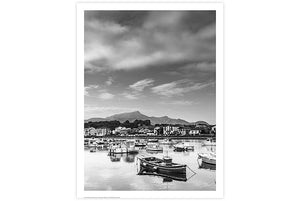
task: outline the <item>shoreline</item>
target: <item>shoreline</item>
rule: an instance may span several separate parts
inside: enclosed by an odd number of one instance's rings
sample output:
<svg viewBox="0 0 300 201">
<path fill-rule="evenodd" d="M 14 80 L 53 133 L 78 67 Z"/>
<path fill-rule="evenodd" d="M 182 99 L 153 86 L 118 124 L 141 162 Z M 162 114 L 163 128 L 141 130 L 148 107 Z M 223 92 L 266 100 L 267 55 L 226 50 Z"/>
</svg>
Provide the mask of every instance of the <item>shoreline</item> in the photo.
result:
<svg viewBox="0 0 300 201">
<path fill-rule="evenodd" d="M 112 139 L 202 139 L 200 140 L 210 138 L 216 138 L 216 137 L 209 134 L 205 134 L 207 135 L 195 136 L 95 136 L 93 137 L 91 136 L 87 137 L 83 137 L 86 139 L 91 138 L 95 138 Z"/>
</svg>

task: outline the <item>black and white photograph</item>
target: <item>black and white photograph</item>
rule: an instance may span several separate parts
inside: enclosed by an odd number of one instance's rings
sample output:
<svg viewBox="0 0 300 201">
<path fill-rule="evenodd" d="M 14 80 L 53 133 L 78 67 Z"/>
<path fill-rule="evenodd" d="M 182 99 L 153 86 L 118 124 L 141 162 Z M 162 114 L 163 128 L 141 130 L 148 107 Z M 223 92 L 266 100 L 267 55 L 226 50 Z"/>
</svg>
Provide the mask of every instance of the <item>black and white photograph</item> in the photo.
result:
<svg viewBox="0 0 300 201">
<path fill-rule="evenodd" d="M 216 100 L 217 89 L 216 34 L 216 9 L 194 10 L 96 10 L 83 10 L 84 36 L 84 66 L 78 66 L 84 69 L 84 123 L 84 131 L 79 132 L 84 146 L 83 163 L 84 179 L 84 192 L 114 191 L 190 191 L 215 192 L 218 185 L 216 177 L 218 171 L 222 171 L 217 164 L 217 151 L 218 143 L 222 143 L 216 117 L 217 113 Z"/>
</svg>

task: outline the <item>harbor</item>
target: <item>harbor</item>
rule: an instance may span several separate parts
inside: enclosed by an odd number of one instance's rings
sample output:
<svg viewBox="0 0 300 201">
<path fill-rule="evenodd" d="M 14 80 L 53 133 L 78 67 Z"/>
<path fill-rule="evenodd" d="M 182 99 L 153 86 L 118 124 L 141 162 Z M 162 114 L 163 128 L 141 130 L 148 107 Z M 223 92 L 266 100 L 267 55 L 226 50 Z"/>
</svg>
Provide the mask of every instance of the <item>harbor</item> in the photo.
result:
<svg viewBox="0 0 300 201">
<path fill-rule="evenodd" d="M 119 190 L 189 190 L 212 191 L 216 191 L 216 162 L 215 158 L 216 146 L 205 143 L 213 141 L 212 139 L 171 139 L 167 138 L 163 139 L 148 139 L 132 138 L 128 139 L 120 138 L 93 138 L 85 141 L 85 191 Z M 210 162 L 214 160 L 215 164 Z"/>
</svg>

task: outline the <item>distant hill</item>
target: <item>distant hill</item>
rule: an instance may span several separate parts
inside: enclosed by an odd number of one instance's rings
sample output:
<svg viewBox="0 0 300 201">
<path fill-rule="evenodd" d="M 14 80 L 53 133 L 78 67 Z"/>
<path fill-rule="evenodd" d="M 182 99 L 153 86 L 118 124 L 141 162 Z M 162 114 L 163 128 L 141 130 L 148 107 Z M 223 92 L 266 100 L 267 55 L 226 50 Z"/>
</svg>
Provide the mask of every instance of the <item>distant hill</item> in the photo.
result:
<svg viewBox="0 0 300 201">
<path fill-rule="evenodd" d="M 131 123 L 132 122 L 135 120 L 150 120 L 152 125 L 157 124 L 183 124 L 181 125 L 196 124 L 200 123 L 203 124 L 209 124 L 203 121 L 199 121 L 192 123 L 189 122 L 182 119 L 174 119 L 167 117 L 169 116 L 157 117 L 150 117 L 143 114 L 138 111 L 134 111 L 134 112 L 125 113 L 117 114 L 104 118 L 92 118 L 85 120 L 85 123 L 89 122 L 106 121 L 111 121 L 116 120 L 123 123 L 124 122 L 128 119 Z"/>
</svg>

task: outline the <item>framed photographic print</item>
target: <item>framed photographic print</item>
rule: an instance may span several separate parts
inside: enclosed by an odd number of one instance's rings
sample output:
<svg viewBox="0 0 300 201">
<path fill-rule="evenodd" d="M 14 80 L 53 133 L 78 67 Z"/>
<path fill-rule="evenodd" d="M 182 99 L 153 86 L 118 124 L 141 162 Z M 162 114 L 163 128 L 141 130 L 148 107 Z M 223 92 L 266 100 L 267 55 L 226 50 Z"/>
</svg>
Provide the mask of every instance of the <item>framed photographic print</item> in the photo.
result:
<svg viewBox="0 0 300 201">
<path fill-rule="evenodd" d="M 154 3 L 77 3 L 77 197 L 128 198 L 221 198 L 223 194 L 223 5 L 219 3 Z"/>
</svg>

